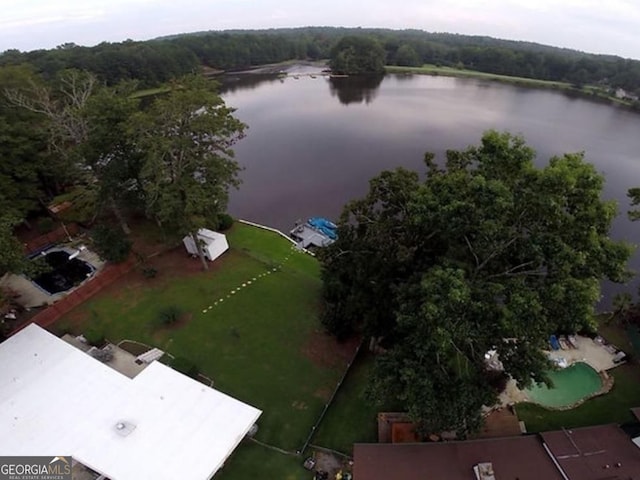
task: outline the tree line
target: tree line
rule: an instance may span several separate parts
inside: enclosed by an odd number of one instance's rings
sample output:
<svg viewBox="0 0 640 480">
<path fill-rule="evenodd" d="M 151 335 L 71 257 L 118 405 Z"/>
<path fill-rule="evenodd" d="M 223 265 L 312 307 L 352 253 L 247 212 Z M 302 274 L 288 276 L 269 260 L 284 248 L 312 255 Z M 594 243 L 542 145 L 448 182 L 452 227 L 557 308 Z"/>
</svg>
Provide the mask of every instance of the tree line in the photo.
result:
<svg viewBox="0 0 640 480">
<path fill-rule="evenodd" d="M 330 57 L 332 50 L 344 36 L 366 37 L 374 39 L 384 52 L 385 63 L 391 65 L 416 66 L 427 64 L 465 68 L 490 73 L 566 82 L 578 85 L 590 84 L 613 88 L 622 88 L 630 93 L 640 94 L 640 61 L 609 55 L 599 55 L 527 42 L 504 40 L 488 37 L 426 32 L 418 30 L 403 30 L 316 27 L 263 30 L 258 31 L 244 30 L 187 34 L 145 41 L 105 42 L 93 47 L 83 47 L 72 44 L 64 44 L 54 49 L 25 52 L 9 50 L 0 55 L 0 66 L 28 63 L 46 79 L 53 79 L 56 73 L 68 68 L 90 71 L 110 86 L 124 80 L 138 80 L 144 86 L 155 86 L 174 77 L 198 71 L 202 66 L 223 70 L 238 69 L 295 59 L 325 59 Z"/>
</svg>

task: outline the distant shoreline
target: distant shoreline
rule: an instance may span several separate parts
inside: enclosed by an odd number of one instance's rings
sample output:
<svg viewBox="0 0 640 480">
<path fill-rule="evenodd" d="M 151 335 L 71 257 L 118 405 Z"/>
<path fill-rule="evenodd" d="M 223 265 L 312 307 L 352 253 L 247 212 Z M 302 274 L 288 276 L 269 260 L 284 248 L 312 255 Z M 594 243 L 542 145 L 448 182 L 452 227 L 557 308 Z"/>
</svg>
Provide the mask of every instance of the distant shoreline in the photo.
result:
<svg viewBox="0 0 640 480">
<path fill-rule="evenodd" d="M 579 96 L 584 98 L 607 103 L 617 106 L 625 107 L 637 112 L 639 108 L 630 101 L 621 99 L 611 95 L 604 88 L 589 85 L 579 88 L 567 82 L 553 81 L 522 77 L 516 77 L 464 69 L 458 69 L 450 67 L 444 67 L 433 65 L 425 65 L 421 67 L 386 66 L 384 72 L 395 74 L 415 74 L 452 77 L 465 78 L 469 78 L 492 81 L 530 88 L 539 88 L 556 90 Z"/>
<path fill-rule="evenodd" d="M 601 87 L 586 85 L 580 88 L 567 82 L 553 81 L 488 73 L 479 71 L 432 65 L 425 65 L 421 67 L 411 67 L 389 65 L 385 67 L 385 74 L 413 74 L 474 79 L 492 81 L 527 88 L 533 88 L 554 90 L 598 102 L 629 109 L 635 112 L 640 112 L 640 106 L 629 100 L 617 98 Z M 202 73 L 209 78 L 214 78 L 225 75 L 273 75 L 284 74 L 295 75 L 299 69 L 318 69 L 318 73 L 324 69 L 328 69 L 328 60 L 303 60 L 294 59 L 281 62 L 252 66 L 243 69 L 222 71 L 224 70 L 209 69 Z M 166 87 L 141 90 L 131 96 L 139 98 L 169 91 Z"/>
</svg>

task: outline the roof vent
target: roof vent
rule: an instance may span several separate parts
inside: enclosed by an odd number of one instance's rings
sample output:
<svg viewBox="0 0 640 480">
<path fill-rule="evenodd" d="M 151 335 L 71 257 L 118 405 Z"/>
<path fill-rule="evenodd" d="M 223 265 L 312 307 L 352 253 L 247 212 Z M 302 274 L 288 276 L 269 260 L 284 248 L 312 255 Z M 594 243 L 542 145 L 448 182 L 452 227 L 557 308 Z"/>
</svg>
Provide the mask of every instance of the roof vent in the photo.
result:
<svg viewBox="0 0 640 480">
<path fill-rule="evenodd" d="M 136 427 L 133 423 L 126 421 L 122 420 L 122 421 L 117 422 L 114 427 L 117 434 L 123 437 L 125 437 L 131 434 L 136 428 Z"/>
<path fill-rule="evenodd" d="M 485 462 L 477 464 L 473 468 L 474 472 L 477 480 L 496 480 L 494 473 L 493 467 L 491 462 Z"/>
</svg>

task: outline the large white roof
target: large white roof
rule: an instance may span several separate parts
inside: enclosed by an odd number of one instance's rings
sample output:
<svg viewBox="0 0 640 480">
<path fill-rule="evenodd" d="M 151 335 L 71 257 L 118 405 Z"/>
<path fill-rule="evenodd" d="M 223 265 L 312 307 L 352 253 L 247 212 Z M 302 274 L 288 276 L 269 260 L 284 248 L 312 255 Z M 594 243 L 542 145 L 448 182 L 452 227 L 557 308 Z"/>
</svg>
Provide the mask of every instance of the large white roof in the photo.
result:
<svg viewBox="0 0 640 480">
<path fill-rule="evenodd" d="M 203 480 L 212 477 L 259 417 L 261 411 L 202 384 L 158 362 L 153 362 L 132 380 L 37 326 L 33 323 L 0 345 L 0 454 L 5 455 L 72 455 L 75 459 L 114 480 Z M 119 431 L 117 423 L 125 423 L 125 428 Z"/>
</svg>

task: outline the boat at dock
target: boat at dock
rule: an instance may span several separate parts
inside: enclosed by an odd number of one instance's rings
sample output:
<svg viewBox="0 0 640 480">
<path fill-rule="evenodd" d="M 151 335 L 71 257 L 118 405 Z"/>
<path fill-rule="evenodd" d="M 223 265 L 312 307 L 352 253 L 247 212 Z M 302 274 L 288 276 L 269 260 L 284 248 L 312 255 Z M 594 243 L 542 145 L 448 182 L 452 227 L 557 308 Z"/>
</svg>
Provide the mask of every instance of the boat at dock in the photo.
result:
<svg viewBox="0 0 640 480">
<path fill-rule="evenodd" d="M 329 220 L 321 217 L 312 217 L 304 223 L 297 222 L 295 226 L 290 232 L 290 236 L 297 242 L 299 247 L 303 248 L 324 247 L 329 246 L 337 240 L 337 225 Z"/>
</svg>

